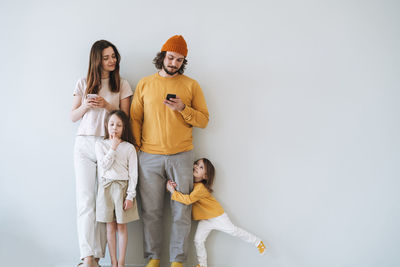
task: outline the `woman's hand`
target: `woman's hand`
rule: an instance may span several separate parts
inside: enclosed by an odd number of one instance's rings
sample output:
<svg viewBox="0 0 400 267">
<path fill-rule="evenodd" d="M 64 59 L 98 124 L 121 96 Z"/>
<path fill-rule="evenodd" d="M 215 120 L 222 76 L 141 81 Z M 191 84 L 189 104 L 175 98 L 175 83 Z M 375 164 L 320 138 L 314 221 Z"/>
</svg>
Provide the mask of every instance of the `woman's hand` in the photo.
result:
<svg viewBox="0 0 400 267">
<path fill-rule="evenodd" d="M 124 202 L 123 209 L 126 210 L 127 210 L 133 207 L 133 201 L 129 200 L 126 199 Z"/>
<path fill-rule="evenodd" d="M 171 180 L 168 180 L 167 185 L 166 183 L 166 188 L 170 193 L 174 193 L 175 189 L 175 188 L 177 185 L 176 183 Z"/>
<path fill-rule="evenodd" d="M 114 134 L 116 133 L 111 133 L 110 136 L 111 144 L 111 148 L 114 150 L 116 150 L 118 146 L 122 141 L 119 137 Z"/>
<path fill-rule="evenodd" d="M 94 98 L 87 98 L 82 105 L 86 111 L 92 108 L 96 108 L 97 106 L 97 105 Z"/>
<path fill-rule="evenodd" d="M 95 106 L 95 107 L 100 108 L 104 108 L 108 110 L 112 109 L 111 108 L 110 105 L 103 97 L 99 96 L 95 98 L 93 98 L 93 102 Z"/>
<path fill-rule="evenodd" d="M 94 101 L 91 100 L 93 99 L 88 99 L 82 103 L 82 99 L 81 95 L 74 95 L 73 100 L 71 114 L 71 120 L 74 122 L 80 120 L 89 109 L 94 108 L 96 107 Z"/>
</svg>

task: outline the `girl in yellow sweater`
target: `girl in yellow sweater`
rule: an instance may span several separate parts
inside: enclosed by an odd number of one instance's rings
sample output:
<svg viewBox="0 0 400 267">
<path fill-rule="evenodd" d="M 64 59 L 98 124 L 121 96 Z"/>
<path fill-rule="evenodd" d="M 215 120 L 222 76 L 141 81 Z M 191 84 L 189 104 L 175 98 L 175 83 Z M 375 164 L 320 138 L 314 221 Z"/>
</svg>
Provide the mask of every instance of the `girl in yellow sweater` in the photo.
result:
<svg viewBox="0 0 400 267">
<path fill-rule="evenodd" d="M 192 218 L 199 221 L 194 240 L 197 255 L 199 263 L 196 267 L 207 267 L 207 255 L 205 247 L 205 242 L 209 234 L 213 230 L 218 230 L 240 238 L 243 240 L 256 246 L 260 254 L 264 254 L 266 247 L 261 239 L 250 233 L 234 225 L 229 218 L 217 200 L 211 195 L 215 172 L 215 168 L 209 160 L 205 158 L 203 158 L 194 162 L 193 172 L 194 186 L 193 191 L 189 194 L 183 194 L 175 190 L 176 183 L 171 180 L 167 181 L 167 190 L 171 192 L 173 200 L 180 202 L 187 205 L 193 204 L 192 209 Z"/>
</svg>

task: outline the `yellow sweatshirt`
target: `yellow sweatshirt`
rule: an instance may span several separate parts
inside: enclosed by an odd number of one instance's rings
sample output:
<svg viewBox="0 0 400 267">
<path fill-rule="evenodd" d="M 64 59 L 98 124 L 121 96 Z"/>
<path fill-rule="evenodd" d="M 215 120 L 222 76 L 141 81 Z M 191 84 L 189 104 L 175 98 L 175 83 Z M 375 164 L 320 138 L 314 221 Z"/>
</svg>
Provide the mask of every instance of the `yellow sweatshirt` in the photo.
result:
<svg viewBox="0 0 400 267">
<path fill-rule="evenodd" d="M 180 75 L 170 78 L 163 77 L 156 73 L 140 80 L 136 88 L 131 106 L 130 113 L 133 134 L 139 149 L 145 152 L 155 154 L 162 154 L 166 155 L 179 153 L 193 149 L 192 138 L 192 126 L 203 128 L 207 126 L 209 119 L 209 115 L 205 99 L 202 91 L 198 83 L 194 80 L 184 75 Z M 167 94 L 175 94 L 180 98 L 186 106 L 181 112 L 172 110 L 166 105 L 163 102 Z"/>
<path fill-rule="evenodd" d="M 193 204 L 192 209 L 192 216 L 193 220 L 201 220 L 213 218 L 221 215 L 225 212 L 222 207 L 218 201 L 214 198 L 204 185 L 203 183 L 194 183 L 194 187 L 192 192 L 188 195 L 189 194 L 182 194 L 181 192 L 175 191 L 172 195 L 171 199 L 180 202 L 187 205 Z"/>
</svg>

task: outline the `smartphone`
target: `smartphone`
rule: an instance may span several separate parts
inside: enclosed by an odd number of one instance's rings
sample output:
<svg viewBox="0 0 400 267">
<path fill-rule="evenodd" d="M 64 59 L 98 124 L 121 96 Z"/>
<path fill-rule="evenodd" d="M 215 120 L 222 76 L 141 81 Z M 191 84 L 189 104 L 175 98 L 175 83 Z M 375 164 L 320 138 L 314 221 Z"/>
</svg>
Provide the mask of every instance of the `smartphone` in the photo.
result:
<svg viewBox="0 0 400 267">
<path fill-rule="evenodd" d="M 99 96 L 96 94 L 88 94 L 87 97 L 88 99 L 92 98 L 96 98 Z"/>
<path fill-rule="evenodd" d="M 170 100 L 172 98 L 176 98 L 176 94 L 167 94 L 166 99 L 166 100 Z"/>
</svg>

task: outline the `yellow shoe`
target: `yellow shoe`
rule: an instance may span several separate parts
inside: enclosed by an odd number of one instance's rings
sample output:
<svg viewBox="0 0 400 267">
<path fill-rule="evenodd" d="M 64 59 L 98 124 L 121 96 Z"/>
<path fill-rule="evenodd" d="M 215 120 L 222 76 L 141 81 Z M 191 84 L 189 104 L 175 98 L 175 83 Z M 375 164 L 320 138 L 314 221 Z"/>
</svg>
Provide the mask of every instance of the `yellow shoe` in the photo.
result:
<svg viewBox="0 0 400 267">
<path fill-rule="evenodd" d="M 260 242 L 257 247 L 260 254 L 263 255 L 265 252 L 266 248 L 263 242 L 264 241 L 260 241 Z"/>
<path fill-rule="evenodd" d="M 183 267 L 182 262 L 172 262 L 171 265 L 171 267 Z"/>
<path fill-rule="evenodd" d="M 149 263 L 145 266 L 148 267 L 159 267 L 160 265 L 160 260 L 158 259 L 150 259 Z"/>
</svg>

